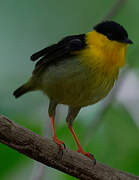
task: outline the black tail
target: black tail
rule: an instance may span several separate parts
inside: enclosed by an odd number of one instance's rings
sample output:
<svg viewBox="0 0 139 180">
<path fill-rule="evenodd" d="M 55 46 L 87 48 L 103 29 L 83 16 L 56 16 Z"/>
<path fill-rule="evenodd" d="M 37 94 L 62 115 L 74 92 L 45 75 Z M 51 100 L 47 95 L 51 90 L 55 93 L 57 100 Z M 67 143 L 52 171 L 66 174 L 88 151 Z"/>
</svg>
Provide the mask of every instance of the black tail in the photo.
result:
<svg viewBox="0 0 139 180">
<path fill-rule="evenodd" d="M 26 83 L 25 84 L 21 86 L 13 92 L 13 95 L 17 98 L 26 93 L 32 90 L 32 89 L 29 83 L 28 82 Z"/>
</svg>

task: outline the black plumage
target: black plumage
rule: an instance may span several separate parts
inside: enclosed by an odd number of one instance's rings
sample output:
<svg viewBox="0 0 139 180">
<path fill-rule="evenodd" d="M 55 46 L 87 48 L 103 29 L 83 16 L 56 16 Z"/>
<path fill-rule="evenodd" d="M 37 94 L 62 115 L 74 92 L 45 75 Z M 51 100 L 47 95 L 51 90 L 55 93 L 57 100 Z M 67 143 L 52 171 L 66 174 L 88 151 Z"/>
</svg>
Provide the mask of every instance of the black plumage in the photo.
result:
<svg viewBox="0 0 139 180">
<path fill-rule="evenodd" d="M 96 31 L 107 36 L 107 38 L 111 40 L 115 40 L 121 42 L 125 42 L 132 43 L 132 41 L 130 40 L 128 40 L 128 35 L 127 31 L 123 28 L 123 26 L 118 23 L 117 23 L 113 21 L 105 21 L 101 23 L 96 25 L 94 28 Z"/>
<path fill-rule="evenodd" d="M 67 58 L 73 56 L 74 52 L 85 48 L 86 45 L 85 40 L 85 34 L 81 34 L 79 35 L 67 36 L 57 43 L 41 50 L 33 54 L 30 59 L 33 61 L 35 61 L 39 60 L 36 64 L 35 68 L 33 72 L 34 74 L 42 72 L 45 67 L 51 64 L 55 64 L 59 61 L 69 59 Z"/>
</svg>

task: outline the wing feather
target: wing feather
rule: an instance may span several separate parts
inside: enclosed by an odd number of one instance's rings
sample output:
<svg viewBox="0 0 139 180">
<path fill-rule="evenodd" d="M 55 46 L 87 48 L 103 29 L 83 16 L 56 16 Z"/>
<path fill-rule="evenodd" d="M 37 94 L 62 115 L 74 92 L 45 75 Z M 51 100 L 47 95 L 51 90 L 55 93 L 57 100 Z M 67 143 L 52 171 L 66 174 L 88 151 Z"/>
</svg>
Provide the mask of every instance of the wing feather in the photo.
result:
<svg viewBox="0 0 139 180">
<path fill-rule="evenodd" d="M 37 74 L 43 72 L 44 69 L 51 64 L 55 64 L 60 61 L 62 60 L 66 60 L 68 57 L 73 56 L 73 52 L 79 50 L 83 49 L 86 46 L 85 41 L 85 34 L 80 34 L 82 35 L 78 35 L 70 36 L 66 37 L 60 41 L 58 43 L 45 48 L 35 53 L 31 56 L 31 60 L 34 61 L 40 60 L 36 63 L 33 73 L 33 74 Z"/>
</svg>

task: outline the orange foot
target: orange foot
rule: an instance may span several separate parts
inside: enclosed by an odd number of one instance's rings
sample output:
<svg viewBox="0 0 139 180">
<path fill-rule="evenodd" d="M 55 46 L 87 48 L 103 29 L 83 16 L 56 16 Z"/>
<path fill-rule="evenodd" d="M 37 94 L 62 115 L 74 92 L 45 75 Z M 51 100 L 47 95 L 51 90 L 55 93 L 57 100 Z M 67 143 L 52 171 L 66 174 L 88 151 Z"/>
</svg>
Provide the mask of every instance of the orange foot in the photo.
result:
<svg viewBox="0 0 139 180">
<path fill-rule="evenodd" d="M 60 150 L 63 150 L 62 144 L 64 147 L 65 148 L 66 147 L 63 141 L 57 139 L 57 137 L 53 137 L 53 141 L 58 145 Z"/>
<path fill-rule="evenodd" d="M 89 158 L 94 161 L 94 166 L 96 164 L 96 160 L 92 154 L 88 152 L 83 151 L 83 149 L 78 149 L 77 152 L 81 153 Z"/>
</svg>

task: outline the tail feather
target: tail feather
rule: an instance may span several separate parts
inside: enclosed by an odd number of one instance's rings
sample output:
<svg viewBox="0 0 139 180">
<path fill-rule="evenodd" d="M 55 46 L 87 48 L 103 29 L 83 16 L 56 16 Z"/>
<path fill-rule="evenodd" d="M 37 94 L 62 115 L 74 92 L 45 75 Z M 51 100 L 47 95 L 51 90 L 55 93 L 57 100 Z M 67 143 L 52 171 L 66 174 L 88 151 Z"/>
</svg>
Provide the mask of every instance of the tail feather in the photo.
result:
<svg viewBox="0 0 139 180">
<path fill-rule="evenodd" d="M 13 92 L 13 95 L 17 98 L 28 92 L 32 90 L 32 88 L 28 82 L 26 83 L 25 84 L 21 86 Z"/>
</svg>

